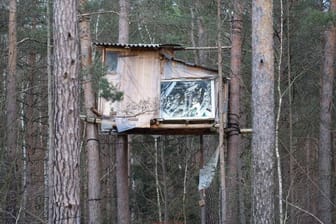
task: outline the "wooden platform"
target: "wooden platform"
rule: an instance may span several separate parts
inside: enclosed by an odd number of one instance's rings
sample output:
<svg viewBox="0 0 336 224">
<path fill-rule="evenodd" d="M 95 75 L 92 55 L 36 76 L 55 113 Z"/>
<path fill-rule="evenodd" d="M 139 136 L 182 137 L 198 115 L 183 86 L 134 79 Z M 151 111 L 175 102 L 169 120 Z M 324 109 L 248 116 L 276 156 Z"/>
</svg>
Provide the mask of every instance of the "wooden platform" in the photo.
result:
<svg viewBox="0 0 336 224">
<path fill-rule="evenodd" d="M 150 128 L 135 128 L 119 133 L 116 131 L 117 129 L 115 122 L 112 121 L 111 124 L 112 128 L 110 132 L 108 131 L 100 132 L 103 134 L 151 134 L 156 135 L 154 134 L 161 135 L 199 135 L 216 134 L 218 130 L 219 125 L 214 119 L 194 120 L 172 120 L 152 119 L 150 122 Z M 95 123 L 101 125 L 103 119 L 95 117 L 88 117 L 84 115 L 81 115 L 81 120 L 90 123 Z"/>
</svg>

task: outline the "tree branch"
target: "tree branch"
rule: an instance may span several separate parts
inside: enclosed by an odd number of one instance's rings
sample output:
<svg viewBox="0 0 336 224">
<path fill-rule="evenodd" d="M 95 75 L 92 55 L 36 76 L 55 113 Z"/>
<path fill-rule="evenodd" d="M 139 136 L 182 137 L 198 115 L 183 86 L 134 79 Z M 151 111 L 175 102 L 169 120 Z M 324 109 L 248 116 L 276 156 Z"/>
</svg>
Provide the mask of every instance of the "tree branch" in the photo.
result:
<svg viewBox="0 0 336 224">
<path fill-rule="evenodd" d="M 303 212 L 309 215 L 315 219 L 321 224 L 323 224 L 323 223 L 320 219 L 310 212 L 302 208 L 301 208 L 298 206 L 286 200 L 284 200 L 286 203 L 302 212 Z"/>
<path fill-rule="evenodd" d="M 79 16 L 86 16 L 97 15 L 104 14 L 108 14 L 110 13 L 115 14 L 119 16 L 119 13 L 115 11 L 111 10 L 107 11 L 102 11 L 94 12 L 79 14 Z"/>
</svg>

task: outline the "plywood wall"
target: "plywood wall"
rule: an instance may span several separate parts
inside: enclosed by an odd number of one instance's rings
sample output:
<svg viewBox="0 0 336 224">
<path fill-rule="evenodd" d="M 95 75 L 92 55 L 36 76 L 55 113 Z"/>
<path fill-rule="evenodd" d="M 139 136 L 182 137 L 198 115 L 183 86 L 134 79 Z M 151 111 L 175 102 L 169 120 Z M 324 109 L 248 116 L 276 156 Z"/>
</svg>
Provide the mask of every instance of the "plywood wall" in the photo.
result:
<svg viewBox="0 0 336 224">
<path fill-rule="evenodd" d="M 160 84 L 162 80 L 187 79 L 204 79 L 202 78 L 212 79 L 216 78 L 217 73 L 197 67 L 193 67 L 177 61 L 165 59 L 158 50 L 144 50 L 124 49 L 120 52 L 120 55 L 116 72 L 110 73 L 106 75 L 107 80 L 125 94 L 121 102 L 109 102 L 102 98 L 99 99 L 99 109 L 104 117 L 125 118 L 131 124 L 139 128 L 149 128 L 151 119 L 160 118 Z"/>
</svg>

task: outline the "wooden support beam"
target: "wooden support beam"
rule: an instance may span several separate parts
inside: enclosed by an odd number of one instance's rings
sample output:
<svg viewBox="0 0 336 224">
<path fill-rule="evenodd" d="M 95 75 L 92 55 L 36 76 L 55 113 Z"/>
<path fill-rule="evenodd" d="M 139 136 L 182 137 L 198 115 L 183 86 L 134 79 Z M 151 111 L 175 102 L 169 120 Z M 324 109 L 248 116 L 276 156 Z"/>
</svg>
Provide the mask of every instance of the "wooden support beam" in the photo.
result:
<svg viewBox="0 0 336 224">
<path fill-rule="evenodd" d="M 243 129 L 240 129 L 240 133 L 243 134 L 252 134 L 253 133 L 253 129 L 251 128 L 247 128 Z"/>
<path fill-rule="evenodd" d="M 169 134 L 170 132 L 174 132 L 175 129 L 179 134 L 183 134 L 183 130 L 185 130 L 187 135 L 187 133 L 197 133 L 196 129 L 197 130 L 203 130 L 200 132 L 204 133 L 204 130 L 209 130 L 209 132 L 214 132 L 219 128 L 219 124 L 217 123 L 161 123 L 160 121 L 153 124 L 148 128 L 136 128 L 133 130 L 128 131 L 127 133 L 132 133 L 136 134 L 137 132 L 142 133 L 153 133 L 157 132 Z M 91 123 L 100 124 L 102 123 L 102 119 L 97 117 L 89 117 L 85 115 L 80 115 L 80 119 L 86 122 Z M 241 134 L 250 134 L 254 131 L 250 128 L 243 128 L 239 130 Z M 117 127 L 116 126 L 115 122 L 111 122 L 113 123 L 113 127 Z M 188 130 L 192 130 L 193 131 L 188 131 Z"/>
<path fill-rule="evenodd" d="M 80 119 L 86 122 L 91 123 L 100 124 L 102 123 L 102 119 L 101 118 L 93 117 L 89 117 L 85 115 L 80 115 Z"/>
</svg>

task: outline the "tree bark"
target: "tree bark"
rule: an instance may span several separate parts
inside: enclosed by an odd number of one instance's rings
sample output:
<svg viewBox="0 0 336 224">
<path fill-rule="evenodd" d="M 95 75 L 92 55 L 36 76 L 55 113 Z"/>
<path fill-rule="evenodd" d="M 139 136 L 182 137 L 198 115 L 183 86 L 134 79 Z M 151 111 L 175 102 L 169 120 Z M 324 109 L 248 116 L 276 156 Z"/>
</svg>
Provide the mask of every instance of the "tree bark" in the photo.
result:
<svg viewBox="0 0 336 224">
<path fill-rule="evenodd" d="M 160 143 L 160 151 L 162 174 L 163 193 L 164 205 L 164 224 L 168 224 L 169 220 L 169 216 L 168 201 L 169 200 L 167 178 L 167 170 L 166 165 L 165 154 L 164 153 L 165 149 L 164 145 L 161 145 Z"/>
<path fill-rule="evenodd" d="M 79 106 L 79 67 L 80 63 L 79 56 L 79 52 L 77 0 L 60 0 L 54 2 L 54 30 L 53 34 L 54 48 L 54 63 L 55 93 L 54 106 L 55 110 L 54 121 L 54 141 L 53 180 L 53 196 L 52 223 L 80 223 L 80 180 L 79 171 L 80 165 Z"/>
<path fill-rule="evenodd" d="M 52 42 L 51 44 L 52 36 L 52 17 L 51 13 L 52 9 L 51 0 L 47 0 L 47 65 L 48 87 L 48 143 L 48 148 L 45 156 L 46 160 L 45 164 L 46 170 L 45 191 L 45 197 L 47 198 L 45 201 L 45 217 L 47 221 L 48 219 L 48 224 L 52 224 L 53 206 L 53 198 L 52 200 L 53 192 L 53 167 L 52 169 L 54 158 L 54 146 L 53 148 L 54 140 L 54 104 L 53 106 L 54 98 L 54 80 L 52 72 Z"/>
<path fill-rule="evenodd" d="M 274 66 L 273 43 L 273 17 L 272 12 L 273 4 L 272 0 L 260 1 L 262 0 L 253 0 L 252 3 L 252 112 L 253 114 L 252 123 L 253 132 L 252 141 L 252 209 L 253 223 L 264 223 L 262 224 L 274 223 L 274 152 L 275 134 L 274 95 Z"/>
<path fill-rule="evenodd" d="M 238 223 L 239 219 L 238 192 L 239 194 L 238 177 L 238 162 L 240 150 L 240 143 L 241 143 L 239 131 L 240 125 L 240 93 L 241 71 L 242 49 L 242 39 L 241 35 L 243 23 L 242 18 L 242 4 L 240 0 L 234 0 L 234 12 L 232 20 L 231 41 L 231 75 L 229 93 L 230 97 L 229 102 L 229 122 L 228 126 L 230 129 L 228 136 L 228 145 L 227 168 L 227 193 L 228 197 L 227 206 L 227 223 Z"/>
<path fill-rule="evenodd" d="M 319 162 L 318 160 L 319 168 L 318 170 L 319 174 L 319 187 L 320 191 L 319 196 L 318 210 L 319 218 L 326 224 L 332 224 L 332 194 L 331 189 L 332 167 L 331 135 L 332 121 L 332 103 L 333 93 L 334 71 L 334 62 L 336 34 L 335 26 L 333 24 L 325 31 L 324 36 L 325 39 L 324 54 L 323 71 L 321 81 L 320 115 L 320 127 L 319 150 Z M 336 10 L 336 0 L 332 0 L 330 11 L 335 12 Z"/>
<path fill-rule="evenodd" d="M 120 9 L 119 16 L 119 37 L 118 39 L 119 43 L 128 43 L 129 41 L 129 21 L 128 14 L 130 5 L 129 0 L 119 0 L 119 5 Z"/>
<path fill-rule="evenodd" d="M 218 56 L 218 88 L 219 94 L 218 92 L 219 97 L 218 101 L 219 107 L 219 146 L 220 174 L 220 196 L 221 200 L 220 207 L 220 211 L 221 223 L 226 223 L 226 216 L 227 218 L 226 211 L 226 183 L 225 156 L 224 133 L 225 123 L 224 108 L 224 104 L 226 88 L 223 84 L 222 59 L 221 34 L 221 22 L 222 24 L 221 15 L 221 0 L 217 0 L 217 34 Z"/>
<path fill-rule="evenodd" d="M 201 224 L 206 224 L 206 203 L 205 198 L 206 200 L 205 192 L 207 192 L 203 189 L 198 193 L 200 194 L 200 198 L 201 208 L 200 207 L 201 213 L 200 211 L 201 217 Z M 199 167 L 201 170 L 204 166 L 204 138 L 202 134 L 200 137 L 200 156 Z"/>
<path fill-rule="evenodd" d="M 128 177 L 128 153 L 127 146 L 128 146 L 127 142 L 128 136 L 126 135 L 118 135 L 116 138 L 116 170 L 117 202 L 118 224 L 130 224 L 129 198 Z M 119 0 L 119 5 L 120 9 L 119 16 L 119 34 L 118 39 L 119 43 L 128 43 L 129 39 L 129 24 L 128 15 L 130 4 L 128 0 Z"/>
<path fill-rule="evenodd" d="M 116 171 L 117 193 L 117 202 L 118 220 L 118 224 L 129 224 L 130 222 L 129 202 L 128 183 L 128 155 L 127 145 L 128 147 L 127 140 L 127 135 L 119 135 L 118 137 L 117 135 L 116 146 Z"/>
<path fill-rule="evenodd" d="M 202 47 L 206 46 L 207 38 L 207 32 L 206 27 L 204 24 L 204 19 L 200 12 L 199 12 L 202 8 L 202 4 L 200 0 L 197 0 L 196 3 L 196 18 L 197 30 L 198 38 L 197 39 L 198 47 Z M 206 51 L 202 50 L 197 50 L 198 58 L 198 63 L 201 65 L 205 65 L 206 63 L 207 58 Z"/>
<path fill-rule="evenodd" d="M 9 223 L 14 222 L 13 217 L 16 217 L 17 209 L 17 196 L 18 191 L 17 187 L 19 183 L 17 180 L 16 171 L 17 173 L 17 131 L 18 126 L 17 111 L 17 101 L 16 103 L 17 96 L 16 92 L 17 82 L 16 66 L 17 62 L 17 28 L 16 19 L 17 9 L 16 0 L 10 0 L 9 5 L 9 21 L 8 28 L 9 26 L 8 35 L 9 40 L 8 49 L 8 66 L 7 83 L 6 106 L 7 111 L 6 128 L 7 132 L 6 145 L 7 176 L 8 184 L 7 182 L 8 189 L 6 203 L 6 213 L 9 214 L 6 218 L 6 222 Z"/>
<path fill-rule="evenodd" d="M 100 192 L 101 188 L 100 175 L 100 158 L 99 151 L 98 132 L 96 124 L 90 123 L 86 123 L 86 146 L 88 166 L 88 198 L 89 224 L 101 223 L 101 199 Z M 90 18 L 82 16 L 79 26 L 80 28 L 81 58 L 82 70 L 84 74 L 84 81 L 83 85 L 84 97 L 84 103 L 86 115 L 91 117 L 95 116 L 91 109 L 96 107 L 95 102 L 95 98 L 94 93 L 92 87 L 92 55 L 91 43 Z M 80 1 L 80 7 L 83 8 L 86 1 Z"/>
</svg>

